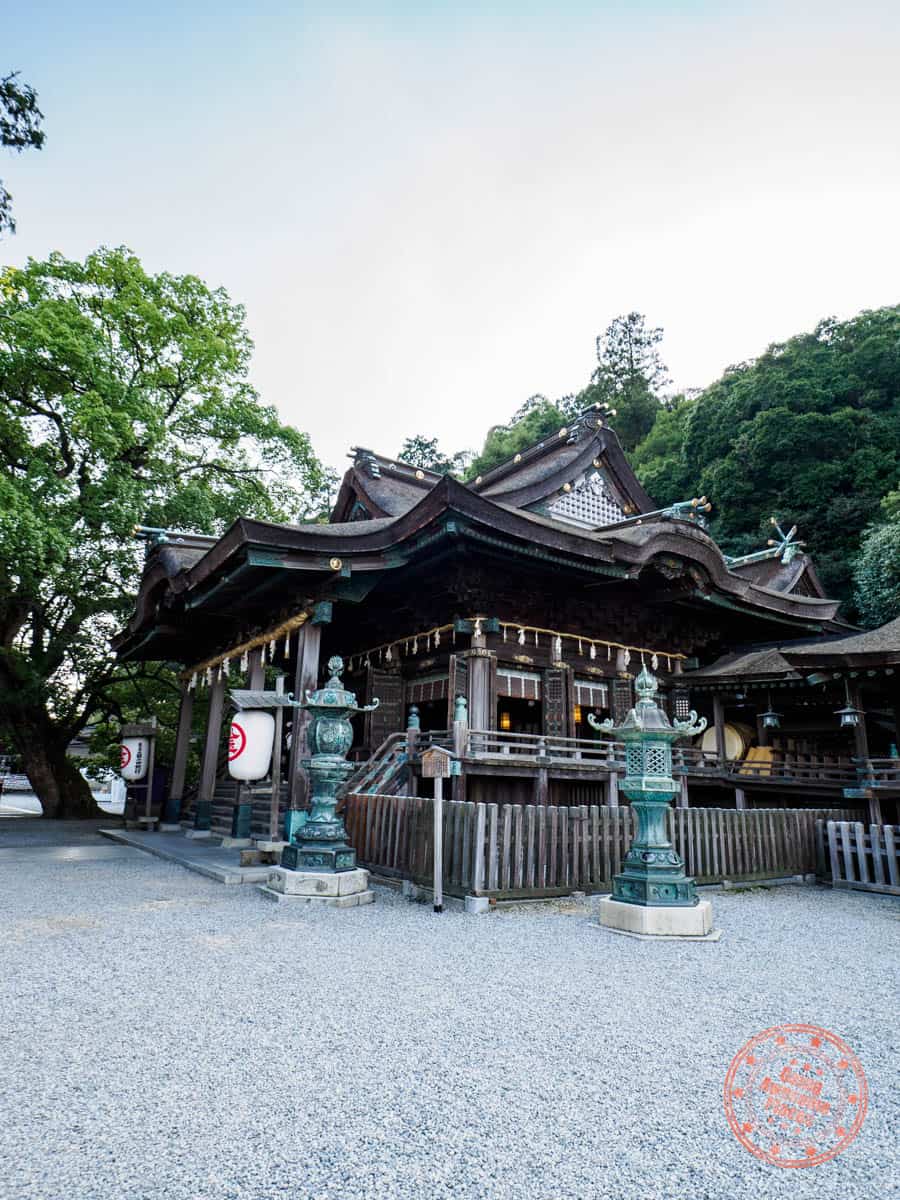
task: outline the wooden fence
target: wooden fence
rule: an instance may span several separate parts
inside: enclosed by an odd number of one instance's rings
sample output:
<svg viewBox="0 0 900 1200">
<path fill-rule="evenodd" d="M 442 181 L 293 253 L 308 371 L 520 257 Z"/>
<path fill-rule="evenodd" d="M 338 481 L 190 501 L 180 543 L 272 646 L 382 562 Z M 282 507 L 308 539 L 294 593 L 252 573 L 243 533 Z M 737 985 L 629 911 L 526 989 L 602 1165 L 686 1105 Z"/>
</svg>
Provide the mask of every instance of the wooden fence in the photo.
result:
<svg viewBox="0 0 900 1200">
<path fill-rule="evenodd" d="M 900 895 L 900 830 L 896 826 L 872 824 L 867 827 L 861 822 L 828 820 L 827 824 L 828 852 L 833 886 L 837 888 L 852 888 Z"/>
<path fill-rule="evenodd" d="M 450 894 L 496 895 L 500 897 L 560 895 L 577 890 L 608 892 L 634 835 L 635 815 L 631 807 L 503 805 L 448 801 L 443 805 L 444 889 Z M 763 810 L 669 809 L 669 833 L 689 872 L 700 883 L 769 878 L 799 874 L 826 874 L 823 818 L 854 816 L 850 811 L 778 809 Z M 433 801 L 427 798 L 355 794 L 347 796 L 344 813 L 350 839 L 361 863 L 380 873 L 430 883 L 433 876 Z"/>
</svg>

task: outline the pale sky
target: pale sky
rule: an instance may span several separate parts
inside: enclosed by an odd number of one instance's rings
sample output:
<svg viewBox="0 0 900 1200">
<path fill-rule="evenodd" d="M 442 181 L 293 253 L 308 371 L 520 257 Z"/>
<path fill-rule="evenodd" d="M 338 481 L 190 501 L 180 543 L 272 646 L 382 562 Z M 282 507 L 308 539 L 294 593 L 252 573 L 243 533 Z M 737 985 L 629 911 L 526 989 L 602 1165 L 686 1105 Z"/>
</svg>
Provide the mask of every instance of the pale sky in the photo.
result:
<svg viewBox="0 0 900 1200">
<path fill-rule="evenodd" d="M 48 138 L 43 152 L 2 158 L 0 173 L 14 196 L 19 234 L 0 245 L 0 262 L 15 263 L 56 250 L 80 258 L 99 245 L 128 244 L 151 270 L 196 273 L 245 304 L 256 348 L 252 381 L 284 419 L 308 431 L 320 456 L 342 471 L 351 443 L 394 454 L 409 433 L 438 435 L 445 449 L 478 448 L 489 425 L 505 420 L 533 392 L 557 396 L 586 384 L 594 361 L 594 339 L 616 315 L 636 308 L 667 332 L 662 348 L 676 387 L 702 387 L 735 363 L 829 316 L 900 301 L 900 4 L 886 0 L 755 3 L 712 2 L 356 4 L 157 2 L 151 5 L 34 0 L 0 16 L 0 74 L 15 68 L 38 89 Z"/>
</svg>

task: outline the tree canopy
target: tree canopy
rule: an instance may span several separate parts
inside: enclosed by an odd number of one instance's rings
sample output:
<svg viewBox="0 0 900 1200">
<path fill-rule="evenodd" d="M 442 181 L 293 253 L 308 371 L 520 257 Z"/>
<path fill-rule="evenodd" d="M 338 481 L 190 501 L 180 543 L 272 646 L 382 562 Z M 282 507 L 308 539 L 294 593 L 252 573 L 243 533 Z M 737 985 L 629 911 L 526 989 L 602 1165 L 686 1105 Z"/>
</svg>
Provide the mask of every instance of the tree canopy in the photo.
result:
<svg viewBox="0 0 900 1200">
<path fill-rule="evenodd" d="M 861 622 L 870 627 L 875 627 L 900 617 L 900 487 L 887 495 L 882 502 L 881 518 L 872 524 L 864 534 L 854 573 L 854 599 Z"/>
<path fill-rule="evenodd" d="M 461 475 L 471 455 L 465 451 L 460 451 L 450 456 L 445 455 L 440 451 L 437 438 L 429 438 L 422 434 L 418 434 L 405 440 L 398 455 L 398 459 L 413 466 L 442 474 Z"/>
<path fill-rule="evenodd" d="M 576 415 L 596 403 L 606 404 L 615 410 L 613 425 L 625 450 L 630 451 L 652 428 L 664 402 L 663 388 L 668 381 L 668 373 L 657 348 L 663 336 L 661 328 L 647 328 L 645 316 L 632 312 L 616 318 L 596 340 L 597 363 L 586 386 L 577 393 L 552 400 L 540 394 L 533 395 L 514 414 L 508 423 L 490 428 L 480 453 L 470 463 L 466 476 L 471 479 L 484 474 L 527 447 L 556 432 Z"/>
<path fill-rule="evenodd" d="M 41 128 L 43 115 L 37 105 L 37 95 L 30 85 L 18 82 L 18 72 L 13 72 L 0 79 L 0 145 L 19 152 L 29 148 L 39 149 L 44 145 L 45 134 Z M 12 197 L 0 179 L 0 237 L 6 232 L 14 234 L 16 227 L 12 212 Z"/>
<path fill-rule="evenodd" d="M 115 701 L 115 682 L 133 674 L 113 662 L 107 640 L 126 619 L 142 565 L 140 549 L 131 534 L 135 524 L 220 532 L 240 514 L 281 521 L 314 518 L 325 506 L 333 480 L 316 458 L 306 435 L 280 423 L 274 410 L 262 404 L 246 378 L 251 348 L 241 307 L 193 276 L 149 275 L 130 251 L 101 250 L 79 263 L 57 256 L 0 274 L 0 738 L 21 755 L 32 783 L 50 815 L 82 812 L 89 798 L 79 776 L 65 760 L 65 747 L 89 717 L 102 716 Z"/>
<path fill-rule="evenodd" d="M 830 594 L 849 600 L 853 567 L 863 529 L 879 515 L 879 504 L 900 476 L 900 306 L 864 312 L 849 321 L 823 320 L 813 331 L 769 347 L 759 359 L 733 367 L 694 400 L 678 425 L 681 447 L 672 439 L 666 467 L 648 453 L 657 429 L 639 446 L 634 459 L 645 483 L 661 502 L 699 491 L 711 496 L 715 507 L 712 532 L 726 549 L 737 553 L 762 540 L 769 515 L 798 526 Z M 659 482 L 672 489 L 660 495 Z"/>
</svg>

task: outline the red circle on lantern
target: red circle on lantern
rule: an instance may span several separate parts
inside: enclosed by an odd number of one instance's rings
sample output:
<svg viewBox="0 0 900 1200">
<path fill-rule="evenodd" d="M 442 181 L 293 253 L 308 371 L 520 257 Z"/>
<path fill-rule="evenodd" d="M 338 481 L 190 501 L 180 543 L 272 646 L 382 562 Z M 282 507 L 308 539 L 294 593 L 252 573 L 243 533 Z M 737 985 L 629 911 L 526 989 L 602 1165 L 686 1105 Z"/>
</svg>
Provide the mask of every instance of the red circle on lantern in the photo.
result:
<svg viewBox="0 0 900 1200">
<path fill-rule="evenodd" d="M 120 769 L 126 768 L 130 763 L 132 756 L 131 750 L 124 744 L 120 746 Z"/>
<path fill-rule="evenodd" d="M 823 1028 L 805 1024 L 790 1024 L 769 1028 L 751 1038 L 734 1057 L 727 1072 L 724 1089 L 724 1109 L 730 1127 L 744 1148 L 771 1165 L 788 1168 L 808 1167 L 833 1159 L 855 1139 L 863 1125 L 868 1099 L 867 1079 L 858 1057 L 842 1038 Z"/>
<path fill-rule="evenodd" d="M 234 721 L 231 725 L 229 739 L 228 761 L 231 762 L 238 758 L 245 750 L 247 742 L 246 732 L 241 725 Z"/>
</svg>

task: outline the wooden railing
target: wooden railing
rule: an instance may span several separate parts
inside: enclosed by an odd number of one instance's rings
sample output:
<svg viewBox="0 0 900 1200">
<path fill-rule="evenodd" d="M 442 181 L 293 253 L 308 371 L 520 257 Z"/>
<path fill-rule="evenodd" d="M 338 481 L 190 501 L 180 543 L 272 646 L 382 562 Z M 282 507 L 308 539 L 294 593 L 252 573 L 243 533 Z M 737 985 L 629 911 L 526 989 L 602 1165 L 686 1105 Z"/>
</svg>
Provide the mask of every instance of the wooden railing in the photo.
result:
<svg viewBox="0 0 900 1200">
<path fill-rule="evenodd" d="M 900 788 L 900 758 L 857 759 L 790 754 L 764 761 L 718 759 L 716 752 L 689 745 L 673 746 L 673 775 L 726 780 L 736 785 L 769 784 L 798 787 L 813 785 L 838 790 L 849 787 Z M 479 765 L 527 765 L 536 767 L 596 769 L 600 774 L 625 773 L 624 745 L 613 740 L 529 734 L 497 730 L 465 729 L 461 745 L 464 769 Z M 453 736 L 449 730 L 416 731 L 412 743 L 408 732 L 393 733 L 352 777 L 346 791 L 377 791 L 390 768 L 402 766 L 433 744 L 453 748 Z M 407 753 L 414 747 L 413 758 Z"/>
<path fill-rule="evenodd" d="M 795 755 L 785 755 L 772 761 L 720 760 L 716 752 L 693 746 L 673 746 L 673 770 L 675 775 L 708 776 L 731 779 L 735 782 L 776 782 L 786 784 L 818 783 L 839 788 L 856 784 L 860 778 L 857 767 L 851 759 L 844 759 Z M 463 758 L 475 761 L 513 761 L 549 765 L 593 766 L 606 771 L 624 772 L 624 745 L 609 739 L 570 738 L 500 731 L 468 730 Z M 873 760 L 873 775 L 886 766 L 900 779 L 900 760 Z"/>
<path fill-rule="evenodd" d="M 889 757 L 862 760 L 858 763 L 860 786 L 868 786 L 878 788 L 891 788 L 900 790 L 900 758 Z"/>
<path fill-rule="evenodd" d="M 449 801 L 444 804 L 443 835 L 444 885 L 449 894 L 537 897 L 584 891 L 609 891 L 634 834 L 634 812 L 630 807 L 501 805 Z M 688 873 L 702 883 L 827 872 L 823 838 L 817 837 L 816 822 L 835 815 L 834 810 L 776 810 L 668 809 L 669 835 L 684 859 Z M 433 877 L 433 801 L 426 798 L 353 794 L 347 797 L 345 813 L 349 836 L 361 863 L 379 872 L 429 884 Z M 837 815 L 848 817 L 855 815 L 846 809 Z"/>
<path fill-rule="evenodd" d="M 863 823 L 829 819 L 827 823 L 828 849 L 833 887 L 861 889 L 900 895 L 900 830 L 892 825 L 871 824 L 867 828 Z"/>
<path fill-rule="evenodd" d="M 480 759 L 493 758 L 507 758 L 535 760 L 543 759 L 553 763 L 565 762 L 604 765 L 609 769 L 624 769 L 624 745 L 607 739 L 591 739 L 529 734 L 512 732 L 469 729 L 466 737 L 464 757 Z"/>
</svg>

